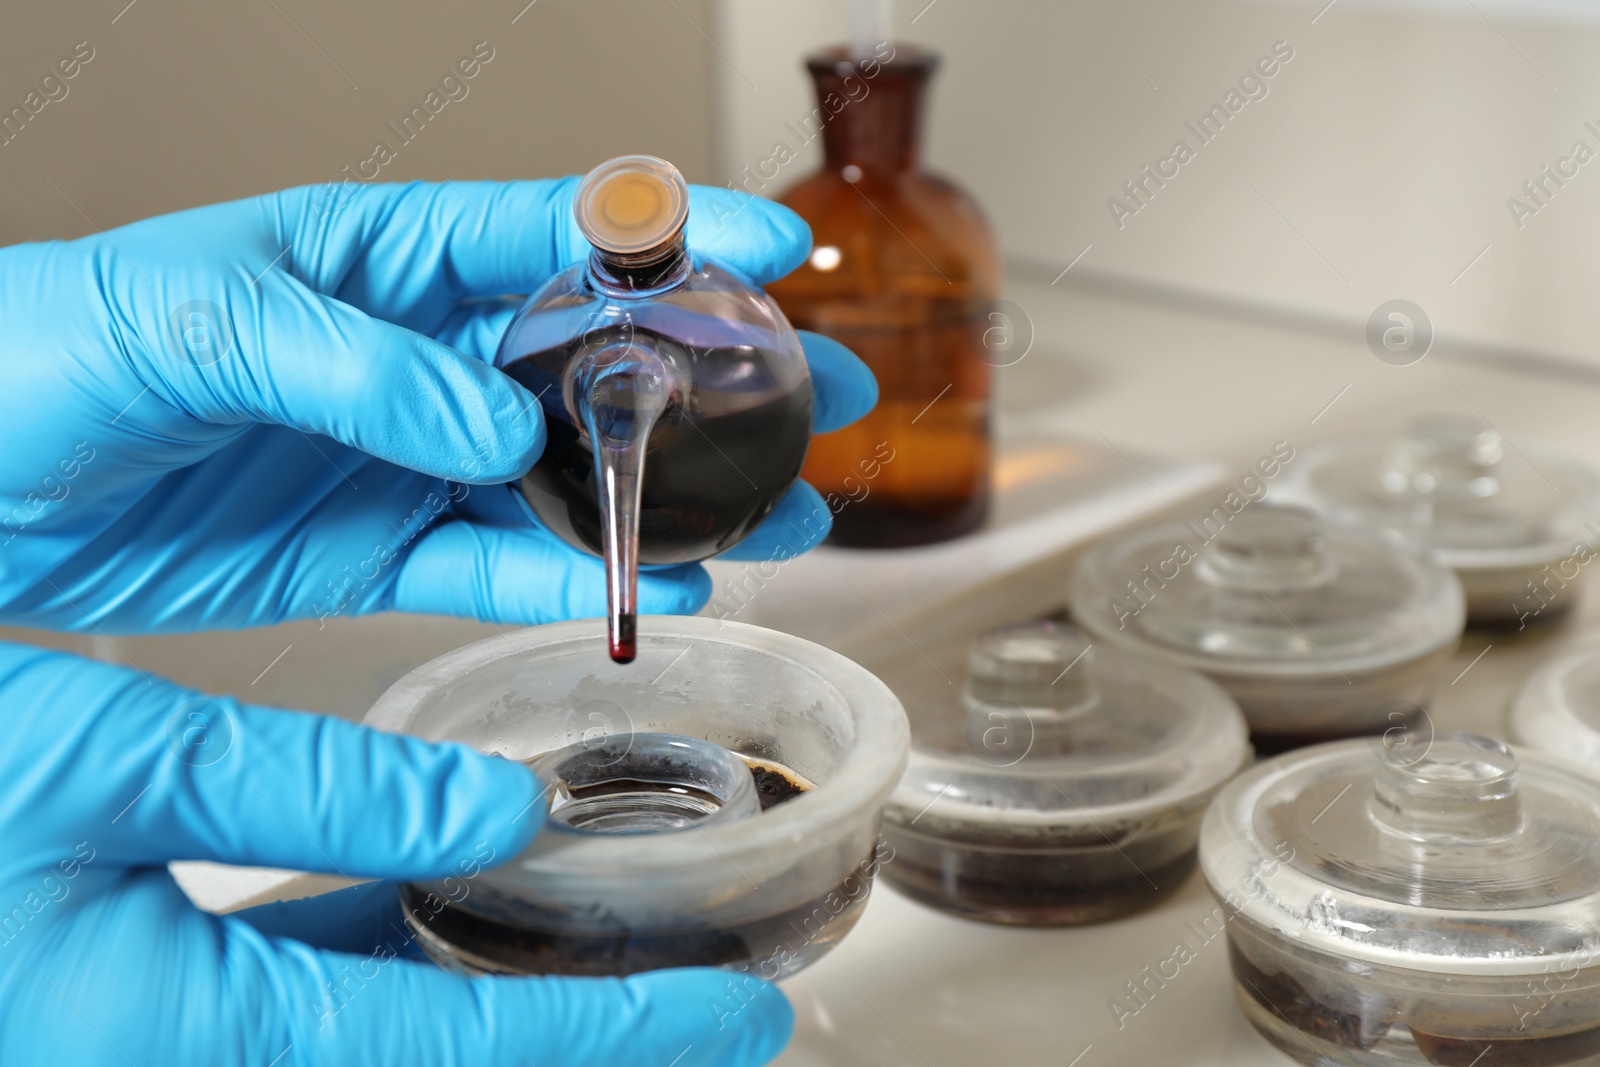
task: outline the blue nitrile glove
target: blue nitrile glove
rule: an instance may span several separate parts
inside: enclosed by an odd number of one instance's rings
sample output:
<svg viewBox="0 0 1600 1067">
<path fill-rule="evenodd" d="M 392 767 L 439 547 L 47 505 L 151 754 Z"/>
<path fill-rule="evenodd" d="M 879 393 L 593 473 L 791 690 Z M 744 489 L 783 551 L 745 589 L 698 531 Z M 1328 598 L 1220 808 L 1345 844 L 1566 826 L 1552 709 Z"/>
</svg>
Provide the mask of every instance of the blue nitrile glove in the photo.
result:
<svg viewBox="0 0 1600 1067">
<path fill-rule="evenodd" d="M 486 364 L 519 302 L 497 294 L 527 292 L 588 252 L 570 213 L 576 178 L 556 181 L 307 187 L 152 219 L 77 241 L 0 248 L 0 621 L 70 630 L 175 631 L 395 610 L 531 623 L 605 612 L 602 564 L 530 525 L 503 485 L 530 467 L 546 440 L 540 408 L 529 392 Z M 691 188 L 690 245 L 763 283 L 794 269 L 808 252 L 809 229 L 788 209 L 728 189 Z M 870 409 L 877 389 L 865 366 L 833 341 L 807 334 L 819 432 L 839 428 Z M 828 510 L 810 487 L 797 486 L 739 551 L 741 559 L 793 554 L 826 533 Z M 646 612 L 693 612 L 710 593 L 704 570 L 689 565 L 640 575 L 640 606 Z"/>
<path fill-rule="evenodd" d="M 458 877 L 468 895 L 479 867 L 513 857 L 534 836 L 543 810 L 537 779 L 520 764 L 325 718 L 212 699 L 118 667 L 0 642 L 0 707 L 5 708 L 6 736 L 0 758 L 0 1064 L 144 1067 L 227 1064 L 242 1067 L 743 1067 L 767 1063 L 786 1043 L 793 1016 L 781 993 L 756 979 L 717 970 L 661 971 L 628 979 L 456 978 L 412 958 L 393 883 L 381 882 L 310 902 L 219 917 L 196 910 L 163 866 L 170 860 L 203 859 L 394 879 Z"/>
</svg>

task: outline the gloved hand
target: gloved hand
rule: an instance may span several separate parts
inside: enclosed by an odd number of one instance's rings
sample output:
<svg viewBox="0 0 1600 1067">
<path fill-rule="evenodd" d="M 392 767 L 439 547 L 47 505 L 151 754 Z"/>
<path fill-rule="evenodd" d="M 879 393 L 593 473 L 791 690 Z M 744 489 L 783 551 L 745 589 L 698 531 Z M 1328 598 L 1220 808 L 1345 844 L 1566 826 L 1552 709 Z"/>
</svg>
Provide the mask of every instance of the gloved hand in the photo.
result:
<svg viewBox="0 0 1600 1067">
<path fill-rule="evenodd" d="M 393 609 L 526 623 L 604 614 L 602 565 L 531 525 L 501 484 L 527 470 L 543 447 L 545 431 L 536 398 L 486 363 L 518 303 L 498 294 L 527 292 L 588 251 L 570 213 L 576 178 L 558 181 L 307 187 L 147 220 L 80 241 L 0 248 L 0 426 L 0 621 L 67 630 L 166 631 L 248 626 Z M 689 245 L 764 283 L 796 267 L 808 252 L 809 229 L 788 209 L 730 190 L 692 187 Z M 833 341 L 804 336 L 816 387 L 816 430 L 838 429 L 871 409 L 877 389 L 866 367 Z M 799 485 L 737 553 L 751 559 L 805 550 L 826 531 L 828 511 L 813 489 Z M 710 581 L 697 565 L 640 575 L 643 612 L 693 612 L 708 598 Z"/>
<path fill-rule="evenodd" d="M 464 877 L 469 890 L 478 863 L 508 860 L 532 839 L 542 811 L 536 778 L 519 764 L 320 717 L 208 698 L 122 668 L 0 643 L 0 707 L 6 708 L 7 738 L 0 750 L 0 1047 L 0 1064 L 130 1067 L 225 1064 L 246 1067 L 698 1067 L 766 1064 L 786 1043 L 793 1016 L 781 993 L 758 980 L 715 970 L 663 971 L 628 979 L 458 978 L 406 958 L 406 933 L 392 883 L 383 882 L 300 903 L 218 918 L 195 909 L 163 866 L 170 860 L 203 859 L 398 879 Z"/>
</svg>

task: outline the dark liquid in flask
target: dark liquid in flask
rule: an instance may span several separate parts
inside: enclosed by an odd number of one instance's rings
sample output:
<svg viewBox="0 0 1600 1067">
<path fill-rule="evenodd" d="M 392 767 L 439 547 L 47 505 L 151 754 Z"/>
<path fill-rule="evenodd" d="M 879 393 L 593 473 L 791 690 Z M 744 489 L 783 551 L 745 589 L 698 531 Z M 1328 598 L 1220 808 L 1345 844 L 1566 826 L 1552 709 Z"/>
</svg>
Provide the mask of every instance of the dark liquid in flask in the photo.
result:
<svg viewBox="0 0 1600 1067">
<path fill-rule="evenodd" d="M 503 370 L 539 398 L 547 419 L 548 441 L 543 455 L 517 486 L 541 520 L 568 543 L 601 554 L 600 484 L 590 437 L 567 409 L 561 378 L 573 359 L 617 339 L 654 345 L 682 369 L 691 385 L 671 402 L 650 430 L 643 466 L 639 516 L 639 559 L 642 564 L 677 564 L 705 559 L 737 543 L 768 515 L 801 471 L 810 435 L 813 396 L 809 378 L 787 385 L 778 373 L 783 361 L 777 353 L 751 346 L 693 348 L 637 327 L 617 327 L 614 333 L 596 329 L 567 345 L 528 354 L 508 363 Z"/>
</svg>

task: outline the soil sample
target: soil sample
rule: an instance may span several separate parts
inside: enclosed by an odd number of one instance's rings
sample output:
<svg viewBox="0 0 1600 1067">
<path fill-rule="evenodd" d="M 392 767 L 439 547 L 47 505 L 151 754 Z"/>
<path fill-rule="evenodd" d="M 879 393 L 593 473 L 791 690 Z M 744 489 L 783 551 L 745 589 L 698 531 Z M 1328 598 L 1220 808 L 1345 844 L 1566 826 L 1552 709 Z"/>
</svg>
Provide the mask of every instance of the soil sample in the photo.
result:
<svg viewBox="0 0 1600 1067">
<path fill-rule="evenodd" d="M 672 967 L 705 966 L 744 968 L 760 974 L 784 954 L 841 938 L 856 922 L 870 890 L 871 873 L 858 870 L 824 893 L 801 904 L 725 927 L 699 928 L 683 924 L 664 931 L 631 927 L 620 919 L 608 924 L 603 907 L 579 916 L 539 909 L 537 902 L 520 901 L 518 926 L 489 919 L 415 885 L 401 886 L 401 900 L 408 922 L 430 955 L 448 967 L 472 973 L 614 976 Z M 811 787 L 800 775 L 775 762 L 743 757 L 750 769 L 763 813 L 806 792 Z M 629 789 L 648 787 L 648 782 L 629 782 Z"/>
</svg>

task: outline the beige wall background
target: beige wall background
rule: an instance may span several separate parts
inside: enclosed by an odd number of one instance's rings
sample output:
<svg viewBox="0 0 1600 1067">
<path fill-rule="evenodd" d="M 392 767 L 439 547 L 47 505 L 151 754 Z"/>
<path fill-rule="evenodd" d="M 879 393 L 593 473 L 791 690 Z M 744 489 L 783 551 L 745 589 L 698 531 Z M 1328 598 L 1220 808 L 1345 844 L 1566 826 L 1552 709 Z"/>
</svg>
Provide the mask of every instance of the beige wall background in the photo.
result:
<svg viewBox="0 0 1600 1067">
<path fill-rule="evenodd" d="M 611 155 L 641 151 L 672 157 L 694 181 L 714 178 L 710 67 L 703 61 L 711 19 L 709 0 L 511 0 L 324 4 L 311 0 L 259 0 L 223 4 L 190 0 L 95 0 L 88 2 L 9 5 L 0 44 L 0 113 L 21 106 L 59 59 L 87 40 L 95 57 L 0 150 L 0 243 L 77 236 L 152 214 L 333 178 L 371 155 L 375 141 L 401 142 L 386 126 L 400 121 L 477 42 L 487 42 L 495 57 L 380 171 L 384 180 L 535 177 L 581 171 Z"/>
<path fill-rule="evenodd" d="M 1360 326 L 1381 302 L 1402 297 L 1423 306 L 1444 339 L 1478 355 L 1599 360 L 1600 188 L 1600 131 L 1600 5 L 1581 0 L 1065 0 L 900 0 L 896 35 L 931 45 L 947 56 L 934 95 L 928 146 L 931 163 L 971 187 L 987 207 L 1013 263 L 1049 280 L 1083 254 L 1061 285 L 1105 283 L 1189 292 L 1350 335 L 1360 353 Z M 718 0 L 720 163 L 725 178 L 770 153 L 784 126 L 812 106 L 798 56 L 845 33 L 844 1 Z M 1289 42 L 1295 57 L 1204 147 L 1184 127 L 1218 102 L 1277 40 Z M 1119 229 L 1105 202 L 1183 138 L 1197 155 Z M 1598 154 L 1518 228 L 1505 202 L 1583 139 Z M 790 172 L 814 166 L 814 147 Z"/>
<path fill-rule="evenodd" d="M 900 0 L 895 32 L 947 55 L 933 100 L 929 160 L 973 188 L 988 208 L 1015 268 L 1051 278 L 1076 259 L 1061 285 L 1128 284 L 1304 316 L 1324 330 L 1354 330 L 1380 302 L 1399 297 L 1420 303 L 1446 340 L 1531 358 L 1596 359 L 1600 158 L 1584 166 L 1518 227 L 1505 204 L 1582 139 L 1599 155 L 1600 57 L 1600 8 L 1583 0 L 1018 0 Z M 0 151 L 0 242 L 77 236 L 151 214 L 333 177 L 367 159 L 380 139 L 398 147 L 384 180 L 529 177 L 580 171 L 608 155 L 643 150 L 674 158 L 694 181 L 725 181 L 760 158 L 812 104 L 799 57 L 845 34 L 845 0 L 562 0 L 338 5 L 282 0 L 220 5 L 184 0 L 100 0 L 16 7 L 0 40 L 0 114 L 47 97 L 40 82 L 83 41 L 95 55 Z M 1295 55 L 1211 144 L 1200 146 L 1186 129 L 1281 40 Z M 495 58 L 408 144 L 390 130 L 480 41 Z M 1197 156 L 1118 228 L 1105 203 L 1184 138 Z M 773 184 L 774 190 L 815 163 L 814 145 Z"/>
</svg>

